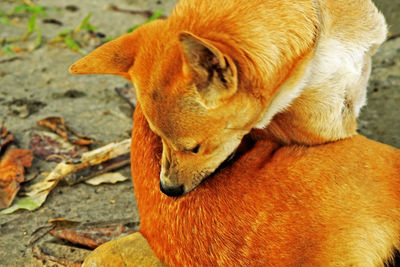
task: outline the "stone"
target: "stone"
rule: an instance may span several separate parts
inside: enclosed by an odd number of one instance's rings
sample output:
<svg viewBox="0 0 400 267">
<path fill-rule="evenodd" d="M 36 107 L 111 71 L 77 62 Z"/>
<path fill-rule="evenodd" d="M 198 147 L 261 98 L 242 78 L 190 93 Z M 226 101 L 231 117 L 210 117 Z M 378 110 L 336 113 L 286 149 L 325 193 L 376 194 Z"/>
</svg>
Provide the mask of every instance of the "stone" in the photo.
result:
<svg viewBox="0 0 400 267">
<path fill-rule="evenodd" d="M 110 267 L 143 266 L 153 266 L 157 267 L 165 266 L 155 255 L 145 238 L 138 232 L 106 243 L 97 248 L 89 254 L 82 265 L 82 267 Z"/>
</svg>

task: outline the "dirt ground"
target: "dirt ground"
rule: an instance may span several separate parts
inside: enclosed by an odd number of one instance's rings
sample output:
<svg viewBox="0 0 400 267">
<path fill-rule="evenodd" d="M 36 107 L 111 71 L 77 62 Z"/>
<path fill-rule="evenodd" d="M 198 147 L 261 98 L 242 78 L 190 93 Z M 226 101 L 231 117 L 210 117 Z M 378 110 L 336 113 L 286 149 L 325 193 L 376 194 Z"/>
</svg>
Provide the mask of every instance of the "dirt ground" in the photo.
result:
<svg viewBox="0 0 400 267">
<path fill-rule="evenodd" d="M 75 131 L 92 137 L 105 144 L 129 138 L 132 122 L 132 110 L 127 102 L 115 93 L 115 88 L 124 86 L 129 83 L 122 78 L 107 76 L 73 76 L 68 73 L 68 67 L 83 55 L 69 49 L 63 44 L 44 44 L 38 49 L 11 57 L 3 54 L 0 58 L 0 118 L 11 132 L 15 134 L 20 147 L 28 148 L 32 132 L 38 129 L 36 121 L 49 116 L 59 116 L 64 118 Z M 93 186 L 80 184 L 74 186 L 60 185 L 52 192 L 43 206 L 35 212 L 19 211 L 9 215 L 0 215 L 0 266 L 43 266 L 40 262 L 33 257 L 30 242 L 39 228 L 48 225 L 48 219 L 66 218 L 84 223 L 115 222 L 138 222 L 139 218 L 131 182 L 128 181 L 114 185 Z M 376 0 L 377 4 L 387 16 L 392 38 L 385 43 L 373 59 L 373 71 L 368 91 L 368 106 L 364 108 L 360 120 L 360 133 L 379 141 L 400 148 L 400 38 L 396 38 L 400 33 L 400 2 L 388 0 Z M 49 18 L 58 19 L 63 25 L 43 23 L 42 18 L 38 21 L 44 40 L 51 40 L 63 29 L 76 27 L 88 13 L 92 13 L 91 24 L 98 27 L 97 31 L 110 36 L 122 35 L 130 27 L 146 20 L 145 16 L 114 11 L 108 7 L 111 3 L 122 9 L 137 10 L 154 10 L 164 9 L 167 15 L 172 9 L 177 0 L 100 0 L 96 1 L 60 0 L 37 0 L 35 4 L 56 8 L 48 10 Z M 49 251 L 59 250 L 76 259 L 82 258 L 89 250 L 60 242 L 49 236 L 45 236 L 41 241 Z M 16 37 L 24 34 L 28 16 L 21 16 L 16 26 L 8 26 L 0 23 L 0 39 Z M 30 171 L 49 172 L 55 165 L 36 159 Z M 1 0 L 0 10 L 9 11 L 22 2 Z M 34 37 L 18 45 L 30 49 L 34 44 Z M 95 44 L 90 44 L 83 50 L 88 51 L 93 50 Z M 129 177 L 129 167 L 125 167 L 121 172 Z"/>
</svg>

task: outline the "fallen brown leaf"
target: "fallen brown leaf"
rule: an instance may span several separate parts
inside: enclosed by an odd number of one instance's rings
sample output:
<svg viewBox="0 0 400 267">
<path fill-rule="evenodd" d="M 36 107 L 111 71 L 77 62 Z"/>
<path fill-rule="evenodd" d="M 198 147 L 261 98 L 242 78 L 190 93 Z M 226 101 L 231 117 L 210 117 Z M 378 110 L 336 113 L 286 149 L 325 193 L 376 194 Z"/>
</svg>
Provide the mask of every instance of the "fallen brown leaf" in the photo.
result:
<svg viewBox="0 0 400 267">
<path fill-rule="evenodd" d="M 80 146 L 72 144 L 60 137 L 60 136 L 53 133 L 43 131 L 33 132 L 31 136 L 30 147 L 37 158 L 48 161 L 61 162 L 61 161 L 72 162 L 80 158 L 82 154 L 88 151 L 88 148 L 84 146 Z"/>
<path fill-rule="evenodd" d="M 31 167 L 33 159 L 33 155 L 31 150 L 21 149 L 9 149 L 5 154 L 0 162 L 0 209 L 6 208 L 10 206 L 12 202 L 20 188 L 20 183 L 24 181 L 25 167 Z"/>
<path fill-rule="evenodd" d="M 1 154 L 9 144 L 13 142 L 15 138 L 13 134 L 9 132 L 5 126 L 2 126 L 0 129 L 0 156 Z"/>
<path fill-rule="evenodd" d="M 65 120 L 59 117 L 48 117 L 46 118 L 41 120 L 37 122 L 38 125 L 49 129 L 55 132 L 66 140 L 68 140 L 68 137 L 66 124 Z"/>
<path fill-rule="evenodd" d="M 87 146 L 92 144 L 96 142 L 94 139 L 84 135 L 78 134 L 71 130 L 67 125 L 64 119 L 60 117 L 48 117 L 46 118 L 41 120 L 37 122 L 38 125 L 49 129 L 53 131 L 59 135 L 65 140 L 73 144 L 81 145 L 83 146 Z"/>
<path fill-rule="evenodd" d="M 83 229 L 58 229 L 49 231 L 49 233 L 59 239 L 65 240 L 70 242 L 74 244 L 80 245 L 94 249 L 106 242 L 122 237 L 135 231 L 125 225 L 121 224 L 116 226 L 93 228 Z"/>
<path fill-rule="evenodd" d="M 51 191 L 62 179 L 70 183 L 74 183 L 88 179 L 92 177 L 119 167 L 129 164 L 129 155 L 131 140 L 128 139 L 118 143 L 112 143 L 98 149 L 83 153 L 78 163 L 74 164 L 70 163 L 61 162 L 48 174 L 44 180 L 32 185 L 25 193 L 26 197 L 18 199 L 11 207 L 0 211 L 0 214 L 9 214 L 14 212 L 19 209 L 23 209 L 34 210 L 40 207 L 45 201 L 48 195 Z M 78 175 L 70 175 L 74 173 Z"/>
</svg>

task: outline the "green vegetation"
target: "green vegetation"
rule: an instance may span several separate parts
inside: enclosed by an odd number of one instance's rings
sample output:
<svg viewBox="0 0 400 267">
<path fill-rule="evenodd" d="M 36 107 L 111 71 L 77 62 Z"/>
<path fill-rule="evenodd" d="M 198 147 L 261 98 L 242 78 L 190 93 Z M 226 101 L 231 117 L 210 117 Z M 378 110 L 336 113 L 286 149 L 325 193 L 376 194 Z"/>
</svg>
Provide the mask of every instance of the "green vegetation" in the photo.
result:
<svg viewBox="0 0 400 267">
<path fill-rule="evenodd" d="M 24 0 L 24 4 L 16 6 L 12 11 L 8 12 L 0 11 L 0 23 L 9 27 L 20 27 L 20 25 L 14 22 L 15 17 L 19 17 L 27 20 L 25 27 L 26 29 L 25 33 L 20 37 L 12 38 L 0 39 L 0 56 L 4 54 L 11 57 L 18 53 L 26 51 L 29 52 L 38 48 L 45 42 L 42 38 L 43 34 L 37 23 L 40 18 L 49 18 L 48 11 L 62 11 L 52 8 L 33 4 L 30 0 Z M 107 42 L 115 38 L 116 37 L 106 37 L 106 35 L 101 33 L 97 33 L 98 28 L 90 23 L 90 20 L 93 14 L 88 14 L 75 29 L 64 29 L 59 32 L 56 37 L 51 39 L 46 43 L 62 43 L 72 50 L 80 53 L 85 54 L 83 47 L 87 46 L 87 40 L 93 38 L 97 38 L 99 44 Z M 126 32 L 129 33 L 133 31 L 142 25 L 157 19 L 163 16 L 165 10 L 156 10 L 145 22 L 129 28 Z M 23 49 L 17 45 L 27 40 L 35 41 L 32 47 L 29 49 Z"/>
<path fill-rule="evenodd" d="M 52 40 L 51 42 L 60 42 L 60 41 L 65 43 L 70 50 L 76 51 L 83 54 L 85 53 L 82 49 L 81 45 L 79 43 L 76 39 L 77 34 L 83 31 L 85 32 L 92 33 L 99 28 L 90 24 L 90 19 L 92 15 L 88 14 L 74 30 L 68 29 L 63 30 L 58 33 L 57 37 Z"/>
<path fill-rule="evenodd" d="M 19 41 L 23 41 L 29 38 L 32 34 L 36 34 L 34 49 L 40 47 L 42 40 L 42 31 L 36 26 L 36 22 L 39 15 L 40 16 L 47 17 L 46 8 L 44 6 L 24 4 L 24 5 L 17 6 L 10 12 L 6 13 L 0 9 L 0 23 L 8 26 L 12 26 L 10 19 L 15 16 L 21 14 L 27 14 L 29 17 L 28 23 L 26 27 L 26 32 L 23 36 L 19 38 L 6 40 L 2 40 L 2 49 L 7 55 L 12 56 L 14 55 L 13 46 L 9 44 Z"/>
</svg>

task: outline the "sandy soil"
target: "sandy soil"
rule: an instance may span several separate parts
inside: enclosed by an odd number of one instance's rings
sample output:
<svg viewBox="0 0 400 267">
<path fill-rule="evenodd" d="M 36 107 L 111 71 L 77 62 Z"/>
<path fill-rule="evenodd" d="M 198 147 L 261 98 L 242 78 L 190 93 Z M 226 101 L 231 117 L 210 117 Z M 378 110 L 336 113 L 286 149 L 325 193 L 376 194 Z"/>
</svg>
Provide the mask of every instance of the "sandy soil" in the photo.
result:
<svg viewBox="0 0 400 267">
<path fill-rule="evenodd" d="M 82 56 L 61 45 L 44 45 L 35 51 L 18 55 L 16 59 L 11 61 L 7 56 L 0 57 L 0 121 L 4 120 L 5 124 L 16 136 L 21 147 L 28 147 L 32 131 L 38 128 L 36 121 L 49 116 L 59 116 L 65 118 L 68 124 L 77 132 L 93 137 L 104 144 L 129 138 L 132 122 L 132 111 L 129 105 L 115 93 L 115 88 L 125 86 L 128 82 L 122 78 L 107 76 L 73 76 L 68 73 L 68 66 Z M 140 221 L 131 183 L 127 181 L 116 185 L 105 185 L 94 187 L 83 183 L 74 186 L 60 185 L 52 192 L 43 207 L 34 212 L 20 211 L 10 215 L 0 215 L 0 266 L 42 266 L 40 262 L 34 259 L 29 242 L 37 229 L 46 225 L 49 219 L 58 218 L 66 218 L 86 223 L 94 223 L 103 221 Z M 363 110 L 360 120 L 360 132 L 371 138 L 400 148 L 400 38 L 394 38 L 386 42 L 374 58 L 373 73 L 368 91 L 369 103 Z M 64 28 L 75 28 L 88 13 L 92 13 L 91 23 L 108 36 L 117 36 L 124 33 L 131 26 L 144 21 L 145 17 L 141 15 L 133 15 L 110 10 L 107 6 L 112 3 L 119 7 L 134 10 L 156 10 L 162 8 L 169 13 L 176 0 L 119 0 L 115 1 L 39 0 L 34 3 L 60 9 L 48 11 L 50 18 L 56 18 L 64 25 L 38 23 L 48 41 Z M 400 2 L 379 0 L 378 4 L 390 20 L 392 35 L 400 34 Z M 74 248 L 56 241 L 47 235 L 42 241 L 49 247 L 56 246 L 63 250 L 67 250 L 77 258 L 84 256 L 88 251 L 82 248 Z M 25 30 L 22 26 L 6 26 L 0 23 L 0 38 L 9 38 L 22 35 Z M 43 173 L 55 166 L 36 159 L 33 168 Z M 9 11 L 14 7 L 16 1 L 4 1 L 0 2 L 0 10 Z M 20 44 L 29 48 L 33 45 L 33 39 Z M 78 7 L 77 12 L 65 9 L 69 4 Z M 22 16 L 19 25 L 26 25 L 28 19 Z M 121 171 L 129 177 L 129 167 Z M 94 46 L 90 46 L 84 49 L 90 51 Z"/>
</svg>

